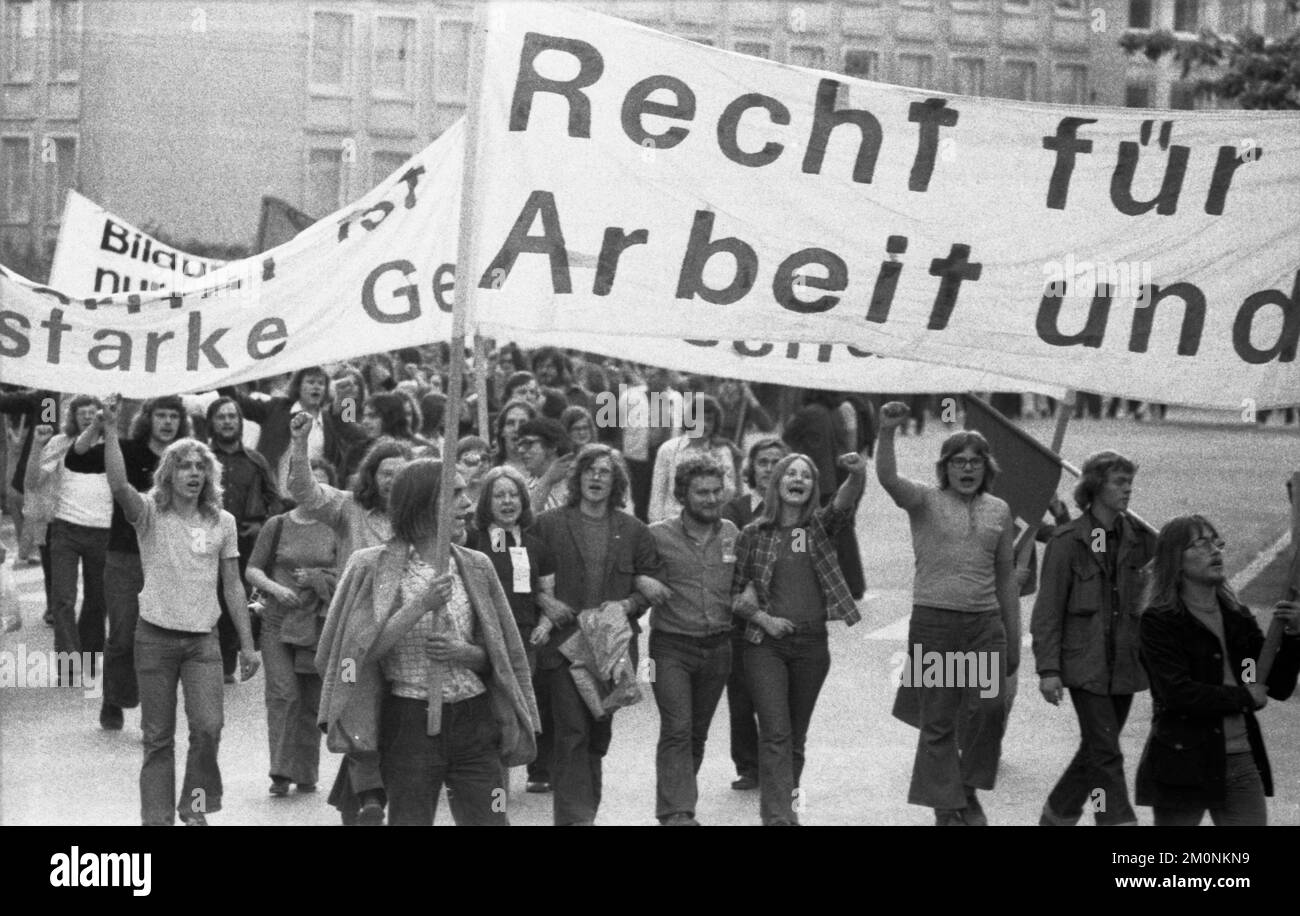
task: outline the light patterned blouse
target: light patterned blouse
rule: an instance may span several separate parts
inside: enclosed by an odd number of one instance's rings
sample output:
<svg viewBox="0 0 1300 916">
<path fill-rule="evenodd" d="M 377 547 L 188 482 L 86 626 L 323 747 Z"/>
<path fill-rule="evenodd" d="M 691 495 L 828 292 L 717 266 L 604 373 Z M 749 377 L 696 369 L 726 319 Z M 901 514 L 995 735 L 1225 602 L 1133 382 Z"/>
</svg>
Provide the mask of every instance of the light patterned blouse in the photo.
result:
<svg viewBox="0 0 1300 916">
<path fill-rule="evenodd" d="M 424 614 L 407 632 L 381 661 L 381 670 L 389 682 L 394 696 L 427 701 L 429 680 L 435 666 L 441 666 L 442 703 L 455 703 L 484 693 L 487 689 L 480 677 L 467 667 L 453 662 L 440 662 L 429 658 L 425 652 L 426 638 L 440 632 L 453 632 L 464 642 L 475 642 L 475 616 L 462 580 L 453 562 L 449 568 L 453 577 L 451 598 L 443 608 Z M 413 550 L 408 556 L 406 568 L 400 587 L 399 601 L 402 606 L 421 600 L 437 576 L 436 569 L 423 561 Z"/>
</svg>

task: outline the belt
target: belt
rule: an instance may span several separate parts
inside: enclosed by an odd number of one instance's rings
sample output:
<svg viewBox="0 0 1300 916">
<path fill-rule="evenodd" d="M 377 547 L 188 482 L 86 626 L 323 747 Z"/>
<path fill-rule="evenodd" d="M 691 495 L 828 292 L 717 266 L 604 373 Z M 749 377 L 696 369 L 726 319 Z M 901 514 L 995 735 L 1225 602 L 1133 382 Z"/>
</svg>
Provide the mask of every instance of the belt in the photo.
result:
<svg viewBox="0 0 1300 916">
<path fill-rule="evenodd" d="M 714 631 L 704 634 L 684 634 L 660 630 L 652 630 L 651 637 L 674 639 L 700 643 L 716 643 L 724 641 L 730 638 L 733 630 L 729 628 Z"/>
</svg>

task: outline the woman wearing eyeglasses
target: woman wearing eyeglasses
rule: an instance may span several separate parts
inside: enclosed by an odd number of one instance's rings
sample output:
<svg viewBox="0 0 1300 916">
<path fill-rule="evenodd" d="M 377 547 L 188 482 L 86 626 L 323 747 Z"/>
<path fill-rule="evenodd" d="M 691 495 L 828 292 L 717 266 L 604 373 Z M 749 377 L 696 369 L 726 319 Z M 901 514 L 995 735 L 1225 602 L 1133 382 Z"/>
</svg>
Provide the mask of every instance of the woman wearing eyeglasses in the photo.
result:
<svg viewBox="0 0 1300 916">
<path fill-rule="evenodd" d="M 1172 519 L 1159 533 L 1146 605 L 1139 624 L 1140 654 L 1150 680 L 1153 699 L 1153 723 L 1137 773 L 1136 802 L 1153 807 L 1155 826 L 1197 826 L 1208 809 L 1215 826 L 1264 826 L 1268 820 L 1265 798 L 1273 795 L 1270 766 L 1254 711 L 1265 706 L 1269 697 L 1284 701 L 1294 691 L 1300 669 L 1300 606 L 1291 600 L 1277 603 L 1272 616 L 1285 627 L 1279 650 L 1265 683 L 1259 683 L 1256 670 L 1265 638 L 1251 611 L 1236 600 L 1226 581 L 1222 540 L 1213 525 L 1201 515 Z"/>
<path fill-rule="evenodd" d="M 908 512 L 916 563 L 906 661 L 893 715 L 920 729 L 907 801 L 934 809 L 937 826 L 985 826 L 988 822 L 976 794 L 978 789 L 992 789 L 996 780 L 1005 712 L 1001 686 L 1019 667 L 1020 637 L 1019 602 L 1013 555 L 1014 528 L 1008 503 L 988 493 L 999 469 L 983 436 L 973 431 L 957 432 L 944 441 L 936 467 L 937 485 L 913 481 L 898 475 L 894 431 L 908 420 L 909 408 L 899 401 L 883 406 L 877 456 L 878 479 L 896 504 Z M 926 663 L 942 659 L 940 684 L 933 684 L 933 665 L 925 677 Z M 989 672 L 991 684 L 981 684 L 975 673 Z M 963 660 L 961 678 L 948 660 Z"/>
</svg>

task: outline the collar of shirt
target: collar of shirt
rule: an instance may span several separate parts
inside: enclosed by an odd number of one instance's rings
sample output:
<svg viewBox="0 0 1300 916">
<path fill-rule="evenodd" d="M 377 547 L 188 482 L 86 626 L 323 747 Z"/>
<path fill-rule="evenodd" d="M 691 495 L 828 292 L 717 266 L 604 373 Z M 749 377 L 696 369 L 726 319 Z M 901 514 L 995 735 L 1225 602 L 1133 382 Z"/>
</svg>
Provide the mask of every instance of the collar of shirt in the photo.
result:
<svg viewBox="0 0 1300 916">
<path fill-rule="evenodd" d="M 751 506 L 751 511 L 754 515 L 758 515 L 764 500 L 763 494 L 756 490 L 752 490 L 748 493 Z"/>
<path fill-rule="evenodd" d="M 1088 511 L 1089 518 L 1092 523 L 1092 529 L 1101 528 L 1105 531 L 1108 540 L 1120 541 L 1122 537 L 1122 529 L 1124 516 L 1121 512 L 1116 514 L 1113 524 L 1108 528 L 1102 525 L 1090 508 Z"/>
</svg>

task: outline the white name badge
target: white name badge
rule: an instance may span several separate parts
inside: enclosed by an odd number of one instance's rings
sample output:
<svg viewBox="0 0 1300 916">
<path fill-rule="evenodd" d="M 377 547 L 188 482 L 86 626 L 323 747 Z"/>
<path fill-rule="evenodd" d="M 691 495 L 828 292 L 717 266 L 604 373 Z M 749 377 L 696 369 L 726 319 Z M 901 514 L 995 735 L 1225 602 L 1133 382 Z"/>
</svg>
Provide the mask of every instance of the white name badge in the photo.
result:
<svg viewBox="0 0 1300 916">
<path fill-rule="evenodd" d="M 530 564 L 526 548 L 522 547 L 510 547 L 509 550 L 513 573 L 512 589 L 514 593 L 531 593 L 531 573 Z"/>
</svg>

